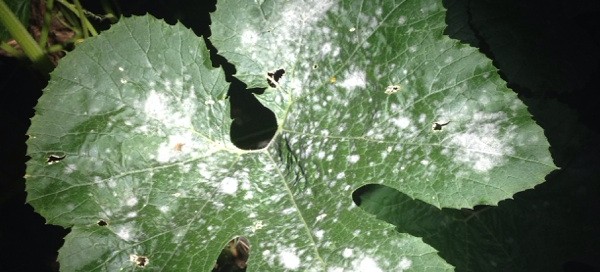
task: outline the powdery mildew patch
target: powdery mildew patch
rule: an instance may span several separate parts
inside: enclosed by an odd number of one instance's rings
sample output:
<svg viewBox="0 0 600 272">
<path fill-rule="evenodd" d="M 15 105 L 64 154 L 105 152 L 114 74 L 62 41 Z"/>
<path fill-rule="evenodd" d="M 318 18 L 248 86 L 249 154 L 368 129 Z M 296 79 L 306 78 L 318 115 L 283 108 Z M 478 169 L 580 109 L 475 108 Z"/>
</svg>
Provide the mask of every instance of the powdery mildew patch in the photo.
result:
<svg viewBox="0 0 600 272">
<path fill-rule="evenodd" d="M 298 269 L 300 266 L 301 261 L 299 257 L 295 252 L 294 250 L 282 250 L 278 255 L 278 259 L 285 269 L 289 269 L 294 270 Z"/>
<path fill-rule="evenodd" d="M 515 152 L 514 147 L 516 135 L 515 126 L 511 124 L 504 112 L 487 113 L 483 112 L 474 112 L 469 119 L 469 123 L 465 131 L 459 131 L 450 134 L 447 143 L 449 148 L 444 149 L 443 153 L 458 163 L 469 166 L 474 170 L 478 172 L 486 172 L 507 162 L 508 157 L 512 156 Z M 454 118 L 461 118 L 460 114 L 449 115 L 443 110 L 441 116 L 454 116 Z"/>
<path fill-rule="evenodd" d="M 121 239 L 129 242 L 138 240 L 137 239 L 137 232 L 140 230 L 132 223 L 124 223 L 126 224 L 121 224 L 113 228 L 114 233 Z"/>
<path fill-rule="evenodd" d="M 357 69 L 359 68 L 354 68 L 353 70 L 347 71 L 342 80 L 339 84 L 342 87 L 350 91 L 357 89 L 361 89 L 365 87 L 366 85 L 366 75 L 364 71 Z"/>
<path fill-rule="evenodd" d="M 313 57 L 306 47 L 314 44 L 307 44 L 304 37 L 318 29 L 316 24 L 325 17 L 336 1 L 329 0 L 323 1 L 312 0 L 308 1 L 290 1 L 283 3 L 278 3 L 276 12 L 270 15 L 267 22 L 264 18 L 256 17 L 246 25 L 241 25 L 236 35 L 245 55 L 253 60 L 252 69 L 247 69 L 243 66 L 238 66 L 239 73 L 255 75 L 266 78 L 267 73 L 281 68 L 286 69 L 286 73 L 278 83 L 287 94 L 275 94 L 274 101 L 290 101 L 288 95 L 297 96 L 306 91 L 309 74 L 305 73 L 295 73 L 295 68 L 312 69 L 317 62 L 308 63 L 303 61 Z M 337 56 L 340 52 L 340 48 L 332 43 L 326 43 L 326 38 L 320 51 L 323 57 Z M 323 32 L 329 32 L 325 37 L 333 37 L 338 34 L 328 29 L 323 29 Z M 256 71 L 258 65 L 262 70 Z M 272 108 L 277 114 L 277 110 Z"/>
<path fill-rule="evenodd" d="M 148 126 L 153 126 L 161 132 L 167 133 L 166 140 L 159 145 L 154 157 L 159 162 L 163 163 L 173 161 L 191 155 L 197 155 L 199 150 L 205 148 L 206 144 L 199 139 L 192 122 L 193 117 L 197 112 L 197 108 L 200 100 L 196 95 L 193 86 L 186 90 L 181 81 L 177 80 L 173 84 L 169 79 L 159 84 L 153 83 L 156 88 L 161 87 L 165 89 L 159 91 L 151 89 L 143 104 L 143 112 L 149 123 Z M 173 92 L 178 93 L 184 93 L 184 95 L 178 98 L 168 95 Z M 147 126 L 145 130 L 151 130 Z"/>
<path fill-rule="evenodd" d="M 225 177 L 221 182 L 219 185 L 219 191 L 223 193 L 231 195 L 235 195 L 238 189 L 239 183 L 237 179 L 230 177 Z"/>
</svg>

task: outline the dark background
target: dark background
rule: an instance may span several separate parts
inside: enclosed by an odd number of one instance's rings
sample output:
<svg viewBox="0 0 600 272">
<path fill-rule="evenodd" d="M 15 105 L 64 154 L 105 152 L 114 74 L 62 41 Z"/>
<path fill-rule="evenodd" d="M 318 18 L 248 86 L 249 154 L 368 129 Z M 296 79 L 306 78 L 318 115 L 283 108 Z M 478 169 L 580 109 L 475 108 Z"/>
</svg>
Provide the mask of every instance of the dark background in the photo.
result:
<svg viewBox="0 0 600 272">
<path fill-rule="evenodd" d="M 493 60 L 501 75 L 528 105 L 534 117 L 547 131 L 555 163 L 566 171 L 581 173 L 581 178 L 568 181 L 582 184 L 571 191 L 552 191 L 556 197 L 572 197 L 573 212 L 590 218 L 581 221 L 565 222 L 573 225 L 570 231 L 581 225 L 585 230 L 596 229 L 596 232 L 585 232 L 592 240 L 600 238 L 600 200 L 599 180 L 595 179 L 600 168 L 598 157 L 599 124 L 597 111 L 600 74 L 600 1 L 580 1 L 576 3 L 541 1 L 512 1 L 443 1 L 448 10 L 447 22 L 450 26 L 446 32 L 452 37 L 477 47 Z M 45 225 L 45 220 L 25 203 L 24 179 L 26 156 L 25 135 L 34 113 L 33 109 L 47 81 L 22 61 L 0 57 L 0 185 L 0 271 L 57 271 L 56 255 L 68 230 L 57 226 Z M 194 5 L 187 4 L 185 0 L 175 1 L 157 1 L 133 0 L 120 2 L 123 15 L 151 13 L 172 23 L 179 19 L 199 35 L 209 36 L 209 12 L 214 10 L 215 1 L 193 1 Z M 600 271 L 600 244 L 587 252 L 565 261 L 556 271 Z M 257 109 L 252 98 L 246 98 L 232 109 L 242 108 L 240 115 L 254 115 Z M 214 66 L 223 65 L 229 81 L 233 81 L 234 67 L 213 53 Z M 101 12 L 93 1 L 83 1 L 84 7 Z M 234 82 L 233 88 L 243 88 L 240 82 Z M 578 169 L 569 168 L 575 160 Z M 193 9 L 180 9 L 181 6 L 193 6 Z M 568 233 L 576 237 L 580 233 Z"/>
</svg>

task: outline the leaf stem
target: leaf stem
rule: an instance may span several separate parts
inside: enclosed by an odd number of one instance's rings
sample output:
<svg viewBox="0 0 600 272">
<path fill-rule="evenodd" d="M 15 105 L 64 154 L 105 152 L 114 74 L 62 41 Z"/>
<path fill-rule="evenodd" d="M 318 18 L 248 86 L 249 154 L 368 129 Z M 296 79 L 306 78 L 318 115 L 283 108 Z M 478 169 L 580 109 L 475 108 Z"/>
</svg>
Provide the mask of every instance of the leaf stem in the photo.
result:
<svg viewBox="0 0 600 272">
<path fill-rule="evenodd" d="M 76 11 L 75 13 L 79 15 L 78 16 L 81 22 L 82 30 L 85 39 L 89 37 L 88 27 L 86 23 L 87 18 L 86 17 L 83 11 L 80 1 L 76 0 L 74 0 Z"/>
<path fill-rule="evenodd" d="M 52 19 L 52 12 L 54 5 L 54 0 L 47 0 L 44 12 L 44 20 L 43 22 L 39 40 L 38 43 L 40 47 L 45 48 L 47 47 L 48 38 L 49 30 Z"/>
<path fill-rule="evenodd" d="M 22 57 L 23 55 L 23 53 L 13 47 L 9 44 L 5 42 L 0 42 L 0 49 L 1 49 L 7 52 L 10 56 L 15 57 Z"/>
<path fill-rule="evenodd" d="M 112 23 L 116 23 L 118 19 L 116 15 L 115 16 L 115 12 L 111 6 L 111 4 L 106 0 L 101 0 L 101 2 L 100 2 L 105 12 L 106 13 L 104 17 L 108 19 Z"/>
<path fill-rule="evenodd" d="M 63 5 L 60 5 L 59 8 L 60 12 L 63 16 L 64 20 L 66 20 L 66 22 L 64 22 L 64 25 L 68 25 L 75 33 L 74 40 L 76 40 L 80 39 L 82 35 L 80 21 L 74 15 L 71 11 L 69 11 L 67 7 Z"/>
<path fill-rule="evenodd" d="M 85 14 L 85 10 L 82 7 L 79 0 L 75 0 L 75 5 L 68 2 L 69 1 L 63 0 L 57 0 L 58 2 L 75 14 L 79 17 L 83 34 L 85 38 L 89 37 L 89 33 L 93 36 L 97 36 L 98 34 L 97 32 L 91 23 L 90 23 Z"/>
</svg>

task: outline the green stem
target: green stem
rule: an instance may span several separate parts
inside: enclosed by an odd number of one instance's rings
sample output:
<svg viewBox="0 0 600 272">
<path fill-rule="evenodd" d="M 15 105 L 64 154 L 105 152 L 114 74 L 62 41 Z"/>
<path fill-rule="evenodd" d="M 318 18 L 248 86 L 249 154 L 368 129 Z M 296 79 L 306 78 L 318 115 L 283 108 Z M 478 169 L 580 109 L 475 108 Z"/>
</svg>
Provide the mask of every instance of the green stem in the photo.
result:
<svg viewBox="0 0 600 272">
<path fill-rule="evenodd" d="M 41 31 L 40 38 L 40 39 L 38 43 L 40 47 L 45 48 L 47 46 L 49 30 L 52 19 L 52 13 L 54 2 L 54 0 L 47 0 L 45 9 L 44 14 L 44 20 Z"/>
<path fill-rule="evenodd" d="M 82 29 L 83 34 L 85 39 L 87 39 L 89 37 L 88 28 L 86 24 L 86 19 L 87 19 L 80 2 L 79 0 L 74 0 L 75 6 L 76 7 L 78 16 L 81 21 Z"/>
<path fill-rule="evenodd" d="M 115 13 L 111 6 L 111 4 L 107 1 L 109 0 L 102 0 L 101 3 L 102 7 L 106 14 L 105 17 L 111 21 L 111 23 L 116 23 L 117 19 L 117 18 L 115 15 Z"/>
<path fill-rule="evenodd" d="M 50 53 L 54 53 L 64 50 L 63 46 L 59 44 L 54 44 L 56 45 L 53 45 L 48 48 L 48 52 Z"/>
<path fill-rule="evenodd" d="M 1 49 L 7 52 L 10 56 L 15 57 L 22 57 L 23 55 L 23 53 L 14 48 L 9 44 L 5 42 L 0 42 L 0 49 Z"/>
<path fill-rule="evenodd" d="M 64 19 L 66 20 L 65 25 L 68 25 L 75 33 L 74 40 L 81 38 L 81 29 L 80 22 L 74 14 L 70 11 L 63 5 L 60 5 L 58 8 Z"/>
<path fill-rule="evenodd" d="M 88 32 L 92 34 L 92 36 L 97 36 L 98 34 L 94 27 L 93 26 L 89 21 L 85 15 L 83 8 L 82 9 L 80 4 L 79 7 L 78 7 L 70 3 L 65 0 L 57 0 L 58 2 L 68 9 L 74 14 L 77 14 L 80 19 L 82 26 L 83 32 L 85 37 L 89 37 Z M 76 1 L 77 4 L 80 1 Z"/>
<path fill-rule="evenodd" d="M 49 59 L 45 54 L 43 50 L 29 33 L 23 25 L 6 4 L 4 0 L 0 0 L 0 23 L 4 25 L 11 35 L 20 45 L 27 56 L 33 63 L 35 67 L 48 74 L 53 68 L 53 66 Z"/>
</svg>

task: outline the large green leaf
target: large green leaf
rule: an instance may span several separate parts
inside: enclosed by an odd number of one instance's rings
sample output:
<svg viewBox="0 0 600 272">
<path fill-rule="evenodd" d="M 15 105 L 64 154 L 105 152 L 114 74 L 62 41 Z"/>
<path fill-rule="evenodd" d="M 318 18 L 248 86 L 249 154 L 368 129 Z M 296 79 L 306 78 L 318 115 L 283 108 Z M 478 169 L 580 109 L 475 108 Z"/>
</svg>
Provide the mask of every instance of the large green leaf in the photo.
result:
<svg viewBox="0 0 600 272">
<path fill-rule="evenodd" d="M 132 269 L 141 263 L 149 270 L 210 271 L 221 248 L 236 235 L 248 236 L 251 244 L 249 271 L 357 271 L 448 270 L 452 268 L 419 238 L 395 232 L 391 225 L 377 220 L 356 206 L 350 197 L 353 190 L 367 183 L 382 183 L 438 207 L 471 207 L 477 204 L 494 204 L 542 181 L 553 166 L 543 132 L 531 119 L 525 107 L 498 77 L 490 62 L 475 50 L 443 37 L 444 11 L 439 1 L 394 3 L 358 2 L 255 2 L 220 1 L 213 19 L 213 42 L 225 57 L 238 66 L 238 77 L 253 87 L 267 87 L 267 73 L 283 68 L 286 72 L 276 86 L 259 97 L 278 117 L 279 131 L 265 150 L 243 151 L 229 143 L 229 106 L 224 97 L 228 86 L 221 71 L 212 68 L 204 43 L 181 25 L 170 26 L 147 16 L 125 19 L 98 37 L 89 39 L 61 61 L 37 107 L 29 133 L 27 182 L 28 200 L 50 223 L 73 227 L 58 258 L 64 270 L 105 270 Z"/>
<path fill-rule="evenodd" d="M 343 191 L 324 189 L 325 183 L 305 179 L 298 163 L 286 148 L 286 140 L 279 136 L 268 149 L 254 152 L 237 149 L 228 140 L 228 107 L 224 97 L 227 87 L 222 72 L 211 67 L 203 41 L 180 25 L 172 27 L 148 16 L 125 19 L 98 37 L 87 41 L 62 60 L 38 104 L 30 131 L 27 179 L 28 200 L 50 223 L 73 227 L 59 256 L 61 268 L 81 271 L 131 269 L 143 262 L 149 270 L 206 271 L 212 268 L 221 248 L 237 234 L 249 237 L 252 246 L 249 269 L 255 271 L 347 269 L 357 267 L 369 271 L 432 267 L 443 270 L 450 268 L 419 238 L 395 233 L 390 225 L 377 220 L 364 221 L 369 216 L 353 204 L 348 188 Z"/>
</svg>

